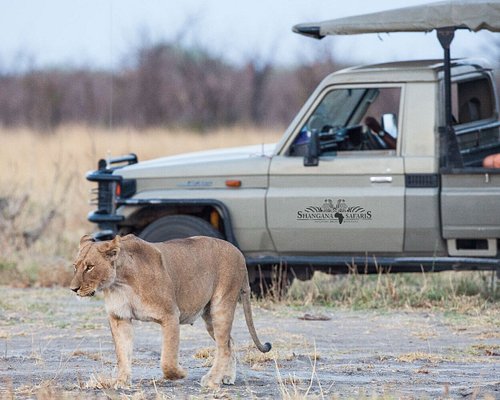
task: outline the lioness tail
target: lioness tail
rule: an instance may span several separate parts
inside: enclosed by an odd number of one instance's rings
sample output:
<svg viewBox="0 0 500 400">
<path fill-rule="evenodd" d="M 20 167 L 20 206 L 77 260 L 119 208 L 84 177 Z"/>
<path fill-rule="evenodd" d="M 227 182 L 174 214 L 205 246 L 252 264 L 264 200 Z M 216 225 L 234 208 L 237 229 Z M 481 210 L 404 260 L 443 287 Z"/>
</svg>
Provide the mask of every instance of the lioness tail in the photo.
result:
<svg viewBox="0 0 500 400">
<path fill-rule="evenodd" d="M 271 343 L 267 342 L 263 344 L 259 340 L 254 326 L 251 308 L 250 301 L 250 289 L 248 280 L 247 276 L 240 293 L 240 297 L 242 302 L 246 323 L 250 334 L 256 346 L 261 352 L 265 353 L 270 351 L 272 347 Z"/>
</svg>

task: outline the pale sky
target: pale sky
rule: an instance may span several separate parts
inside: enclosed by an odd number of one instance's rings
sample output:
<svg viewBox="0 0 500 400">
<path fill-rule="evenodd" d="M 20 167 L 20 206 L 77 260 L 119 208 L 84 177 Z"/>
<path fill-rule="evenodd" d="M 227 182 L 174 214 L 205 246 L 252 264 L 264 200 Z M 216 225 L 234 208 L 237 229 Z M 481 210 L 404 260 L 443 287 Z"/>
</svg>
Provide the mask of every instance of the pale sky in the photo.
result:
<svg viewBox="0 0 500 400">
<path fill-rule="evenodd" d="M 105 68 L 120 65 L 128 53 L 139 46 L 145 38 L 151 41 L 179 39 L 184 44 L 201 46 L 233 62 L 240 63 L 255 57 L 285 65 L 300 62 L 330 48 L 336 58 L 350 64 L 422 58 L 442 58 L 442 52 L 434 33 L 417 33 L 327 38 L 319 41 L 292 33 L 291 28 L 297 23 L 317 21 L 413 5 L 429 3 L 435 0 L 356 0 L 348 1 L 326 0 L 258 0 L 249 1 L 221 0 L 79 0 L 0 0 L 2 6 L 0 16 L 0 71 L 8 71 L 32 63 L 36 66 L 86 66 Z M 471 56 L 489 58 L 490 63 L 496 63 L 488 46 L 495 34 L 488 33 L 457 32 L 452 48 L 452 57 Z"/>
</svg>

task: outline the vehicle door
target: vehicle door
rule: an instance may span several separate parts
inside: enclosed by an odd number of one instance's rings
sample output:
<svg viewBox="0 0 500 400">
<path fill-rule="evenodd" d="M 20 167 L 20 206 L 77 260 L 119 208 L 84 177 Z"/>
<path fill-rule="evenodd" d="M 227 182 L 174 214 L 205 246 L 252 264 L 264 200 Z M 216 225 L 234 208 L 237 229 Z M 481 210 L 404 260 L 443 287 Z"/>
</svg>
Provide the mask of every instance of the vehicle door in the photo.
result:
<svg viewBox="0 0 500 400">
<path fill-rule="evenodd" d="M 497 241 L 500 236 L 500 172 L 497 155 L 500 151 L 500 123 L 495 98 L 495 93 L 490 73 L 486 71 L 481 74 L 463 75 L 454 81 L 452 87 L 452 96 L 454 127 L 460 152 L 460 158 L 463 165 L 459 167 L 444 165 L 441 172 L 441 202 L 442 237 L 447 240 L 448 254 L 455 256 L 498 256 L 498 245 Z"/>
<path fill-rule="evenodd" d="M 371 85 L 331 86 L 320 95 L 281 151 L 271 162 L 269 188 L 266 200 L 268 227 L 276 248 L 281 254 L 332 253 L 354 253 L 401 252 L 403 248 L 404 226 L 404 204 L 405 183 L 403 159 L 400 154 L 401 145 L 398 134 L 401 118 L 402 85 L 375 86 Z M 317 166 L 304 166 L 304 158 L 313 135 L 319 135 L 319 156 Z"/>
</svg>

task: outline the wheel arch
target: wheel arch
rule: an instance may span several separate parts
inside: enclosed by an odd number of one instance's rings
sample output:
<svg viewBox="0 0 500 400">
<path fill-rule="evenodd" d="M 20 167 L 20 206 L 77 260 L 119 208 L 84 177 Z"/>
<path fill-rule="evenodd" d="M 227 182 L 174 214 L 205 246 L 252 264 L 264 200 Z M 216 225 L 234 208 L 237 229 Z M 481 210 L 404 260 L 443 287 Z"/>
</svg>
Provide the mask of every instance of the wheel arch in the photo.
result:
<svg viewBox="0 0 500 400">
<path fill-rule="evenodd" d="M 127 201 L 120 205 L 135 208 L 126 218 L 120 226 L 120 230 L 126 233 L 138 233 L 147 225 L 160 218 L 169 215 L 191 215 L 199 217 L 207 221 L 224 235 L 225 239 L 234 245 L 239 247 L 234 233 L 230 213 L 228 208 L 224 203 L 219 200 L 213 199 L 149 199 L 141 200 L 133 199 L 133 201 Z"/>
</svg>

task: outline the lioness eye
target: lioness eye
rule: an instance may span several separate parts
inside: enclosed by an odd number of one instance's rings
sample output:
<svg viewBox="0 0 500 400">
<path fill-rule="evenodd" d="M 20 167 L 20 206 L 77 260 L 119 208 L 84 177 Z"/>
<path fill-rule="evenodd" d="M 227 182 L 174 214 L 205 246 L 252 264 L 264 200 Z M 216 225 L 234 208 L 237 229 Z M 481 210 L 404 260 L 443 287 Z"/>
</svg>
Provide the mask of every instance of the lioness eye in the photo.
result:
<svg viewBox="0 0 500 400">
<path fill-rule="evenodd" d="M 87 272 L 93 271 L 91 270 L 95 267 L 92 265 L 87 265 L 85 269 L 86 273 Z"/>
</svg>

